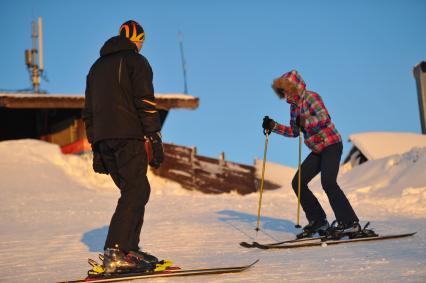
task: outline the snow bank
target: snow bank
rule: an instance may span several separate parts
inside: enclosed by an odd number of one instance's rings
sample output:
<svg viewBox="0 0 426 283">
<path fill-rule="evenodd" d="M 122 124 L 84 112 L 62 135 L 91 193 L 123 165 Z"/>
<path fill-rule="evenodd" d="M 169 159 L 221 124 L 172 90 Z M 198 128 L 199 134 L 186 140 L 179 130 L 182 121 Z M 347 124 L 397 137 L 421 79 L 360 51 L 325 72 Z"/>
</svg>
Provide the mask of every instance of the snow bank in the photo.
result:
<svg viewBox="0 0 426 283">
<path fill-rule="evenodd" d="M 279 185 L 282 187 L 286 187 L 290 185 L 295 172 L 296 174 L 296 169 L 283 165 L 276 163 L 270 162 L 266 162 L 265 169 L 265 174 L 264 179 L 274 184 Z M 263 160 L 255 159 L 255 164 L 257 176 L 255 176 L 259 179 L 261 179 L 262 168 L 263 164 Z"/>
<path fill-rule="evenodd" d="M 426 217 L 426 147 L 421 148 L 414 148 L 407 152 L 402 154 L 398 154 L 376 160 L 369 161 L 351 170 L 339 177 L 338 181 L 348 194 L 353 204 L 365 210 L 372 210 L 379 209 L 387 215 L 391 214 L 399 216 L 405 215 L 406 216 L 423 218 Z"/>
<path fill-rule="evenodd" d="M 0 142 L 0 156 L 9 162 L 11 166 L 21 164 L 19 165 L 25 164 L 41 168 L 55 166 L 55 169 L 63 172 L 82 186 L 91 189 L 108 189 L 112 190 L 116 187 L 109 176 L 94 173 L 91 164 L 91 155 L 89 154 L 80 156 L 76 155 L 64 155 L 60 150 L 59 146 L 42 141 L 29 139 L 24 139 L 22 140 Z"/>
<path fill-rule="evenodd" d="M 25 164 L 30 166 L 34 166 L 35 173 L 40 169 L 45 172 L 47 168 L 54 167 L 55 171 L 59 171 L 68 176 L 70 180 L 87 189 L 101 191 L 116 191 L 117 189 L 114 183 L 108 175 L 98 174 L 93 171 L 92 166 L 92 154 L 76 155 L 63 155 L 58 145 L 38 140 L 26 139 L 10 141 L 0 142 L 0 155 L 3 160 L 8 160 L 11 166 L 21 166 Z M 162 195 L 166 192 L 176 195 L 180 195 L 191 194 L 188 190 L 183 189 L 179 184 L 162 178 L 148 172 L 148 175 L 151 183 L 155 183 L 159 189 L 153 192 L 158 195 Z M 19 176 L 9 176 L 9 179 L 19 178 Z M 162 189 L 167 186 L 167 189 Z"/>
</svg>

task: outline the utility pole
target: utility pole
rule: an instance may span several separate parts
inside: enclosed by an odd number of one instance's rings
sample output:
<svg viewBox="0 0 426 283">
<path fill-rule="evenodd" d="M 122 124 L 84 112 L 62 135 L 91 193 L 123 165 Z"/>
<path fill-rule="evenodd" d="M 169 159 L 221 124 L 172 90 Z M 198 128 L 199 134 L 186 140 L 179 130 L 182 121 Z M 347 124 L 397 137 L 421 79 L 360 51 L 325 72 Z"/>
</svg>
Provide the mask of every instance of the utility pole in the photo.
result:
<svg viewBox="0 0 426 283">
<path fill-rule="evenodd" d="M 426 134 L 426 61 L 422 61 L 415 66 L 413 70 L 413 73 L 416 80 L 417 90 L 418 94 L 418 98 L 420 117 L 422 132 L 422 134 Z"/>
<path fill-rule="evenodd" d="M 182 65 L 184 81 L 184 94 L 188 94 L 187 78 L 186 73 L 186 64 L 184 56 L 183 47 L 183 35 L 179 30 L 178 34 L 179 40 L 180 50 Z"/>
<path fill-rule="evenodd" d="M 42 22 L 42 18 L 39 16 L 37 26 L 35 21 L 32 21 L 32 31 L 31 35 L 32 41 L 32 49 L 25 49 L 25 62 L 30 75 L 34 93 L 40 93 L 40 78 L 42 75 L 44 70 L 43 57 L 43 43 Z M 38 50 L 37 47 L 37 42 L 38 44 Z M 38 61 L 37 58 L 37 53 L 38 55 Z"/>
</svg>

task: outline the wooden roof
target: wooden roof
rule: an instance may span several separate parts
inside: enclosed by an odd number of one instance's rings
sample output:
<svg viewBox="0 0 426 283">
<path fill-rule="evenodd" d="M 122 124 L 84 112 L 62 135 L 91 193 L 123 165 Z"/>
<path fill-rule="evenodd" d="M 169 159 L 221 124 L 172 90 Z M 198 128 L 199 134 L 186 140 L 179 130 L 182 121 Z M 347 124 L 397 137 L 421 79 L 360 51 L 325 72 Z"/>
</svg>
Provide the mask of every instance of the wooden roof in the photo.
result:
<svg viewBox="0 0 426 283">
<path fill-rule="evenodd" d="M 81 95 L 42 94 L 20 93 L 0 93 L 0 107 L 16 109 L 60 109 L 58 108 L 67 109 L 82 109 L 84 106 L 85 97 Z M 176 108 L 185 109 L 196 109 L 199 105 L 199 101 L 198 97 L 182 94 L 155 94 L 158 109 L 164 110 L 168 110 Z"/>
</svg>

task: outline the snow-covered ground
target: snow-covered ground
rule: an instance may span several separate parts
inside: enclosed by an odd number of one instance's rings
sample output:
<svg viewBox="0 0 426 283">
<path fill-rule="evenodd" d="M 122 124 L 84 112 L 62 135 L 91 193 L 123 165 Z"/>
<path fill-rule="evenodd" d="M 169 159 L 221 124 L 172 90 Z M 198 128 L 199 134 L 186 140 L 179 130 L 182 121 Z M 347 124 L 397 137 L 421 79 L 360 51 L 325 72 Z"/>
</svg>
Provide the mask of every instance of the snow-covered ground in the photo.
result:
<svg viewBox="0 0 426 283">
<path fill-rule="evenodd" d="M 296 231 L 294 224 L 297 206 L 295 197 L 288 182 L 291 178 L 292 170 L 284 170 L 281 189 L 264 192 L 262 211 L 262 231 L 255 235 L 258 194 L 240 196 L 236 194 L 208 195 L 184 190 L 178 185 L 150 175 L 152 194 L 147 208 L 145 224 L 142 235 L 143 248 L 159 257 L 171 259 L 178 265 L 184 268 L 207 267 L 245 264 L 259 258 L 260 262 L 251 270 L 238 274 L 151 280 L 150 282 L 384 282 L 426 282 L 426 148 L 415 148 L 408 152 L 368 162 L 339 176 L 339 181 L 363 222 L 368 220 L 379 234 L 418 231 L 414 237 L 397 240 L 303 249 L 266 251 L 241 248 L 238 243 L 242 241 L 273 241 L 293 238 Z M 49 282 L 84 277 L 89 266 L 86 262 L 88 257 L 96 258 L 97 253 L 101 252 L 110 218 L 115 208 L 118 193 L 108 176 L 92 174 L 90 160 L 77 156 L 63 156 L 55 145 L 33 140 L 0 142 L 0 281 L 1 282 Z M 326 209 L 330 221 L 333 215 L 317 179 L 311 187 Z M 279 172 L 276 165 L 269 169 Z"/>
</svg>

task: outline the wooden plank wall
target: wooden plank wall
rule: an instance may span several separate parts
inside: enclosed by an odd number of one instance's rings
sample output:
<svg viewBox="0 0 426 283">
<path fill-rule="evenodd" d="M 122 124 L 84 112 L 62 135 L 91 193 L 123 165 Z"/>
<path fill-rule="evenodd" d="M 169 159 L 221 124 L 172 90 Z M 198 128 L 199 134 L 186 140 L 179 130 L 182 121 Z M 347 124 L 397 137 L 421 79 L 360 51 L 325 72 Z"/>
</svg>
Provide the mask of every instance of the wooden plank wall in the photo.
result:
<svg viewBox="0 0 426 283">
<path fill-rule="evenodd" d="M 223 153 L 219 159 L 196 155 L 196 148 L 185 147 L 172 144 L 164 144 L 165 160 L 159 169 L 152 171 L 157 175 L 178 182 L 185 188 L 191 190 L 197 190 L 206 193 L 216 194 L 221 193 L 234 191 L 240 194 L 248 194 L 256 191 L 256 176 L 255 167 L 247 165 L 226 161 L 225 162 Z"/>
</svg>

